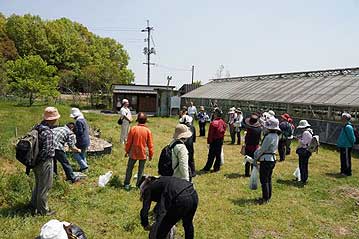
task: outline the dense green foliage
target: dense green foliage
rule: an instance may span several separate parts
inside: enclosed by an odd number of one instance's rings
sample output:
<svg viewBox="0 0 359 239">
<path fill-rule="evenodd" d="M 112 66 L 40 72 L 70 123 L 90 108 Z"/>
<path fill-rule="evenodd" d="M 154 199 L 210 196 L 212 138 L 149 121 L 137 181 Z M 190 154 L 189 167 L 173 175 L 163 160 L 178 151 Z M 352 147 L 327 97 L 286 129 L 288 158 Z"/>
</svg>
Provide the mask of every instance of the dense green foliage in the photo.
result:
<svg viewBox="0 0 359 239">
<path fill-rule="evenodd" d="M 36 56 L 44 61 L 47 65 L 52 67 L 46 69 L 54 69 L 53 75 L 58 77 L 52 77 L 53 82 L 51 85 L 56 84 L 56 88 L 63 92 L 79 92 L 109 94 L 112 83 L 121 83 L 125 84 L 130 83 L 134 80 L 134 75 L 132 71 L 127 68 L 129 57 L 123 46 L 111 38 L 106 38 L 100 37 L 92 33 L 84 26 L 65 18 L 53 20 L 43 20 L 38 16 L 34 16 L 27 14 L 23 16 L 13 15 L 6 17 L 0 13 L 0 86 L 3 94 L 8 81 L 12 82 L 12 87 L 6 88 L 21 94 L 23 86 L 14 87 L 17 80 L 13 75 L 22 75 L 24 79 L 32 77 L 34 72 L 19 72 L 20 69 L 26 68 L 26 66 L 22 66 L 15 69 L 11 66 L 16 65 L 25 64 L 28 60 L 30 56 Z M 49 94 L 39 91 L 39 95 L 47 97 Z M 11 69 L 9 75 L 6 68 L 10 66 Z M 51 94 L 56 96 L 56 90 Z"/>
<path fill-rule="evenodd" d="M 239 145 L 229 145 L 229 136 L 227 132 L 224 147 L 225 163 L 220 172 L 200 175 L 193 179 L 199 195 L 199 206 L 194 219 L 195 231 L 195 238 L 295 238 L 358 238 L 359 230 L 358 220 L 359 186 L 359 162 L 357 157 L 353 157 L 353 176 L 344 178 L 339 176 L 339 153 L 332 148 L 322 146 L 318 154 L 313 155 L 310 160 L 308 185 L 304 187 L 293 181 L 293 172 L 299 163 L 294 149 L 285 161 L 276 164 L 273 177 L 273 196 L 271 202 L 265 205 L 258 205 L 255 200 L 261 195 L 260 189 L 253 191 L 248 189 L 248 178 L 243 177 L 244 169 Z M 92 128 L 101 128 L 103 138 L 113 141 L 113 154 L 100 157 L 89 157 L 90 166 L 89 177 L 78 184 L 71 184 L 63 181 L 64 175 L 60 165 L 59 168 L 60 176 L 54 180 L 54 185 L 50 192 L 50 207 L 58 212 L 54 217 L 42 216 L 33 217 L 23 207 L 29 201 L 34 178 L 33 174 L 28 178 L 24 173 L 24 167 L 14 159 L 13 143 L 16 138 L 14 134 L 16 127 L 19 136 L 23 134 L 34 124 L 40 121 L 44 106 L 36 104 L 30 108 L 18 106 L 10 102 L 0 102 L 0 177 L 0 238 L 36 238 L 42 225 L 53 218 L 72 222 L 81 226 L 85 231 L 89 238 L 124 238 L 129 239 L 148 238 L 148 234 L 141 227 L 139 217 L 141 206 L 138 190 L 124 191 L 121 186 L 124 179 L 127 160 L 124 156 L 123 145 L 119 144 L 119 127 L 116 123 L 118 116 L 89 113 L 84 114 Z M 153 132 L 155 148 L 154 160 L 146 163 L 145 173 L 155 175 L 160 151 L 171 139 L 177 119 L 173 118 L 154 118 L 150 117 L 148 126 Z M 198 170 L 204 166 L 208 151 L 205 138 L 199 136 L 195 146 L 195 160 Z M 115 173 L 108 186 L 99 189 L 97 182 L 99 175 L 106 173 L 109 169 Z M 70 121 L 69 115 L 70 107 L 65 105 L 57 105 L 61 114 L 60 125 Z M 179 222 L 179 238 L 184 238 L 182 227 Z M 72 160 L 73 169 L 78 169 L 76 162 Z"/>
</svg>

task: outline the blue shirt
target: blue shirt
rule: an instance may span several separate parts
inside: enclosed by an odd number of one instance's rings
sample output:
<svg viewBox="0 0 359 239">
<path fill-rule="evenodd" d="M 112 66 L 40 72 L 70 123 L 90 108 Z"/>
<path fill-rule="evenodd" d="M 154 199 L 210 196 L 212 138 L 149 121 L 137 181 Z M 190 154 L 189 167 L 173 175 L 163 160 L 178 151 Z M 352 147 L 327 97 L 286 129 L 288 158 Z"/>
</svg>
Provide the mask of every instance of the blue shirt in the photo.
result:
<svg viewBox="0 0 359 239">
<path fill-rule="evenodd" d="M 337 146 L 341 148 L 349 148 L 353 147 L 355 140 L 355 136 L 353 127 L 349 121 L 342 129 L 340 133 L 339 137 L 337 141 Z"/>
<path fill-rule="evenodd" d="M 90 143 L 89 132 L 89 127 L 86 121 L 83 117 L 78 117 L 80 118 L 77 118 L 75 123 L 76 129 L 76 133 L 75 131 L 76 137 L 76 147 L 80 148 L 85 148 L 89 147 Z"/>
</svg>

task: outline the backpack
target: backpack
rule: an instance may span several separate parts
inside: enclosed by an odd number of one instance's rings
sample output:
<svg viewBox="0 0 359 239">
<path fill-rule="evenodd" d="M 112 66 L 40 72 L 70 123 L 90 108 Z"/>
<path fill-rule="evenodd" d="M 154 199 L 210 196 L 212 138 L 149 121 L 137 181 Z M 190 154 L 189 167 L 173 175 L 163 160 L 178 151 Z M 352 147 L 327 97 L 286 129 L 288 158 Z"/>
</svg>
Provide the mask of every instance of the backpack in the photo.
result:
<svg viewBox="0 0 359 239">
<path fill-rule="evenodd" d="M 319 136 L 317 135 L 313 135 L 311 141 L 308 146 L 307 149 L 309 152 L 314 153 L 312 152 L 317 152 L 318 154 L 319 145 L 320 147 Z"/>
<path fill-rule="evenodd" d="M 178 164 L 173 170 L 172 165 L 172 149 L 178 144 L 183 144 L 183 142 L 179 141 L 177 141 L 172 144 L 174 145 L 168 145 L 163 148 L 161 152 L 158 164 L 158 171 L 159 175 L 164 176 L 172 176 L 174 172 L 174 169 L 178 167 Z"/>
<path fill-rule="evenodd" d="M 39 141 L 38 139 L 39 135 L 39 131 L 35 129 L 32 129 L 32 130 L 22 137 L 21 137 L 16 145 L 16 159 L 26 166 L 27 170 L 27 174 L 29 173 L 29 169 L 30 169 L 36 166 L 37 164 L 36 160 L 39 152 Z"/>
<path fill-rule="evenodd" d="M 286 138 L 290 138 L 292 135 L 292 128 L 290 124 L 291 123 L 286 122 L 285 128 L 283 129 L 282 130 L 282 135 Z"/>
</svg>

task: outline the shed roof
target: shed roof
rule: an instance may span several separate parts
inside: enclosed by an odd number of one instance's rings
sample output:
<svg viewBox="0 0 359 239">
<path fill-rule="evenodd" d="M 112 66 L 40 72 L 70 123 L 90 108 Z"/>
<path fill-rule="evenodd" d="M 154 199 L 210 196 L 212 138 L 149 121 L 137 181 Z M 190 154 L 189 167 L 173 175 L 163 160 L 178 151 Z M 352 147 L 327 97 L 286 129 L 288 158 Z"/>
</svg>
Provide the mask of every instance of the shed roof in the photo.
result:
<svg viewBox="0 0 359 239">
<path fill-rule="evenodd" d="M 286 73 L 228 78 L 224 79 L 215 79 L 208 83 L 182 96 L 185 98 L 197 98 L 220 99 L 244 101 L 252 101 L 299 104 L 323 105 L 340 106 L 348 106 L 359 107 L 359 68 L 347 68 L 343 69 L 339 69 L 318 71 Z"/>
<path fill-rule="evenodd" d="M 154 85 L 149 85 L 151 86 L 145 85 L 139 85 L 127 84 L 129 85 L 121 84 L 113 84 L 112 87 L 112 89 L 114 93 L 118 93 L 120 91 L 145 91 L 149 92 L 149 91 L 164 90 L 174 90 L 172 89 L 176 87 L 174 86 Z"/>
</svg>

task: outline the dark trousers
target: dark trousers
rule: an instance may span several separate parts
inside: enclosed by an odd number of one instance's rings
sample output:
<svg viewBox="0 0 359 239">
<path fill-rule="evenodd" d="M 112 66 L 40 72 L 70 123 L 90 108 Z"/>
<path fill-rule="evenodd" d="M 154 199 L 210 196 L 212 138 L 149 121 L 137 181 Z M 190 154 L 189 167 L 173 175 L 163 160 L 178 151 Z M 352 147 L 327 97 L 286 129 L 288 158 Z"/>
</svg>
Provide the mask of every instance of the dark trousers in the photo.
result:
<svg viewBox="0 0 359 239">
<path fill-rule="evenodd" d="M 286 150 L 287 140 L 285 139 L 280 139 L 278 143 L 278 151 L 280 158 L 280 159 L 278 160 L 283 161 L 285 160 Z"/>
<path fill-rule="evenodd" d="M 200 136 L 205 136 L 205 128 L 206 122 L 201 122 L 199 121 Z"/>
<path fill-rule="evenodd" d="M 297 153 L 299 158 L 299 165 L 301 180 L 305 184 L 308 178 L 308 165 L 309 159 L 311 155 L 311 153 L 307 150 L 302 148 L 298 148 L 300 149 L 297 149 Z"/>
<path fill-rule="evenodd" d="M 218 171 L 220 170 L 221 156 L 221 152 L 223 143 L 223 139 L 218 139 L 216 140 L 210 144 L 209 148 L 208 159 L 206 164 L 204 168 L 204 170 L 209 171 L 212 167 L 214 161 L 214 171 Z"/>
<path fill-rule="evenodd" d="M 187 189 L 178 196 L 175 201 L 171 208 L 167 210 L 167 212 L 164 216 L 160 216 L 160 218 L 153 227 L 149 236 L 150 239 L 165 239 L 173 226 L 182 219 L 182 223 L 184 228 L 185 234 L 185 239 L 194 239 L 194 233 L 193 218 L 195 214 L 198 204 L 198 196 L 196 191 L 192 188 L 189 189 Z"/>
<path fill-rule="evenodd" d="M 287 139 L 286 142 L 286 155 L 290 155 L 291 151 L 291 145 L 292 139 Z"/>
<path fill-rule="evenodd" d="M 251 172 L 253 168 L 253 164 L 251 164 L 247 162 L 246 164 L 245 162 L 245 176 L 248 177 L 249 177 Z M 251 157 L 252 158 L 254 158 L 254 151 L 252 151 L 245 149 L 245 154 Z"/>
<path fill-rule="evenodd" d="M 263 200 L 267 201 L 271 198 L 272 194 L 272 173 L 275 166 L 275 161 L 261 161 L 260 164 L 260 170 L 259 168 L 260 175 L 260 179 L 262 190 L 262 196 Z"/>
<path fill-rule="evenodd" d="M 241 143 L 241 136 L 240 129 L 237 133 L 236 131 L 237 139 L 237 144 L 240 145 Z"/>
<path fill-rule="evenodd" d="M 197 176 L 196 175 L 195 167 L 194 156 L 194 152 L 192 151 L 193 152 L 189 152 L 188 163 L 190 170 L 190 178 L 193 177 Z"/>
<path fill-rule="evenodd" d="M 236 139 L 236 129 L 233 125 L 229 125 L 230 134 L 231 140 L 231 144 L 234 144 Z"/>
<path fill-rule="evenodd" d="M 351 154 L 352 148 L 340 148 L 340 157 L 341 167 L 340 172 L 349 176 L 353 175 L 352 174 L 351 165 Z"/>
<path fill-rule="evenodd" d="M 69 180 L 74 181 L 75 177 L 73 170 L 68 160 L 65 152 L 61 150 L 55 150 L 54 165 L 54 173 L 57 174 L 57 162 L 58 160 L 61 164 L 66 176 L 66 180 Z"/>
</svg>

